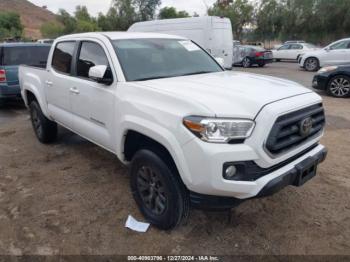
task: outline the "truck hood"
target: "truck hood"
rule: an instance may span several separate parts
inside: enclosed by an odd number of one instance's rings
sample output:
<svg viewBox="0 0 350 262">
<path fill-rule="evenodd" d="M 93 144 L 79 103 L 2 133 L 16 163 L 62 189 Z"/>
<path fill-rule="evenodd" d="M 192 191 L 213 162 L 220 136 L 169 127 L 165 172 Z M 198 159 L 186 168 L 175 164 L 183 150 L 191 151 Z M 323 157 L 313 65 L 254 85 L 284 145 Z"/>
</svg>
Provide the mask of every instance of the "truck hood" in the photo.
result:
<svg viewBox="0 0 350 262">
<path fill-rule="evenodd" d="M 170 93 L 178 97 L 183 97 L 195 103 L 199 103 L 210 111 L 217 117 L 232 117 L 253 119 L 264 105 L 287 98 L 303 94 L 313 92 L 308 89 L 294 82 L 273 77 L 239 72 L 226 71 L 215 73 L 168 78 L 138 82 L 140 85 Z"/>
</svg>

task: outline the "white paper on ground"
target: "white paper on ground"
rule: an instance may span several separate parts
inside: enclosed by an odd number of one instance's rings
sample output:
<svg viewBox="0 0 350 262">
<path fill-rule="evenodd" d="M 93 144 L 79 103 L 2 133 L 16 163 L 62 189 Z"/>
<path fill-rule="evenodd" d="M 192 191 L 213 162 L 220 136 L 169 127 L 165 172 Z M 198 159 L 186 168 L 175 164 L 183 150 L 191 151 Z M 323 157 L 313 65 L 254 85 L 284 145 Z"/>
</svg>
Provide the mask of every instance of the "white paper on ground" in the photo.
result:
<svg viewBox="0 0 350 262">
<path fill-rule="evenodd" d="M 149 223 L 140 222 L 138 221 L 130 215 L 129 215 L 127 220 L 125 224 L 125 228 L 126 227 L 132 230 L 139 232 L 146 232 L 148 229 L 150 225 Z"/>
</svg>

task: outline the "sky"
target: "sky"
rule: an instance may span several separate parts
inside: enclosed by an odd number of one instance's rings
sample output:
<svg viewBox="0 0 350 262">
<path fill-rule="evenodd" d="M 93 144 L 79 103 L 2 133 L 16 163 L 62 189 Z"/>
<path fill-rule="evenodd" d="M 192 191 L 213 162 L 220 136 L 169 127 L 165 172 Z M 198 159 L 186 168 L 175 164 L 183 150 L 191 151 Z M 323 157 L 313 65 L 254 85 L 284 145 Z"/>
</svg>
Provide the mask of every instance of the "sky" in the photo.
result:
<svg viewBox="0 0 350 262">
<path fill-rule="evenodd" d="M 51 12 L 57 13 L 58 9 L 63 8 L 67 10 L 68 12 L 73 13 L 77 5 L 86 5 L 91 15 L 97 16 L 98 12 L 106 13 L 110 6 L 111 0 L 28 0 L 31 2 L 39 6 L 43 6 L 46 5 Z M 191 15 L 195 12 L 203 16 L 206 12 L 206 7 L 204 1 L 209 7 L 217 0 L 162 0 L 162 7 L 167 6 L 172 6 L 179 10 L 185 10 Z"/>
</svg>

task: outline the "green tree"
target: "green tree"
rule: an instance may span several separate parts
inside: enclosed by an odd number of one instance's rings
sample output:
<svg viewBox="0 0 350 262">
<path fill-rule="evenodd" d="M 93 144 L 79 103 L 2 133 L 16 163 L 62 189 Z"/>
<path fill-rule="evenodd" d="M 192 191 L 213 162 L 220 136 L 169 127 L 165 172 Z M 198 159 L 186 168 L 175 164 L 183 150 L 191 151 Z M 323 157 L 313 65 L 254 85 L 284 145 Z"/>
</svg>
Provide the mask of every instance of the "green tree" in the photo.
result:
<svg viewBox="0 0 350 262">
<path fill-rule="evenodd" d="M 172 7 L 163 7 L 159 12 L 158 18 L 161 19 L 179 18 L 183 18 L 190 17 L 190 15 L 185 11 L 177 11 L 176 8 Z"/>
<path fill-rule="evenodd" d="M 151 20 L 155 18 L 156 9 L 161 5 L 161 0 L 133 0 L 133 4 L 138 15 L 138 20 L 144 21 Z"/>
<path fill-rule="evenodd" d="M 23 25 L 21 24 L 20 17 L 21 16 L 16 13 L 12 12 L 5 12 L 1 11 L 0 14 L 0 39 L 10 38 L 15 37 L 17 38 L 22 36 L 23 32 Z"/>
<path fill-rule="evenodd" d="M 69 14 L 66 10 L 62 9 L 61 8 L 58 12 L 57 17 L 58 20 L 63 26 L 64 27 L 63 34 L 70 34 L 76 31 L 76 24 L 77 22 L 75 18 Z"/>
<path fill-rule="evenodd" d="M 42 25 L 40 30 L 43 37 L 50 38 L 56 38 L 62 35 L 63 35 L 64 29 L 64 27 L 58 23 L 56 22 L 49 22 Z"/>
<path fill-rule="evenodd" d="M 222 4 L 222 1 L 218 1 L 212 6 L 214 7 L 209 8 L 208 13 L 210 15 L 217 16 L 221 16 L 229 18 L 231 20 L 232 28 L 234 35 L 235 39 L 240 40 L 242 39 L 244 27 L 252 24 L 254 20 L 254 8 L 252 4 L 251 4 L 249 0 L 234 0 L 231 2 L 226 0 L 225 4 Z"/>
</svg>

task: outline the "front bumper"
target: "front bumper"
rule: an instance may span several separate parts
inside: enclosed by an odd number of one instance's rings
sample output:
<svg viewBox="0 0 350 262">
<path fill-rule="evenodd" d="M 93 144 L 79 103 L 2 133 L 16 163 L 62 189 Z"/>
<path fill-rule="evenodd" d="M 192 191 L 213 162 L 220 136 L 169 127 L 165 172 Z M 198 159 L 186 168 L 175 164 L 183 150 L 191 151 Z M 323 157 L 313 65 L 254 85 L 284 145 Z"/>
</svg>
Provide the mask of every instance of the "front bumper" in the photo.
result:
<svg viewBox="0 0 350 262">
<path fill-rule="evenodd" d="M 319 164 L 325 160 L 327 155 L 327 151 L 324 147 L 319 151 L 313 155 L 308 156 L 302 160 L 295 161 L 292 168 L 287 171 L 282 172 L 281 174 L 276 177 L 272 179 L 259 191 L 257 195 L 250 198 L 244 199 L 235 198 L 231 197 L 224 197 L 207 195 L 199 194 L 194 192 L 190 192 L 191 205 L 195 208 L 206 209 L 227 209 L 232 208 L 236 206 L 249 199 L 258 198 L 264 197 L 272 195 L 276 193 L 282 189 L 290 185 L 299 187 L 301 186 L 314 177 L 316 174 L 318 164 Z"/>
<path fill-rule="evenodd" d="M 312 82 L 312 87 L 315 89 L 322 90 L 326 90 L 328 82 L 328 77 L 327 75 L 317 74 L 319 75 L 315 75 Z"/>
</svg>

